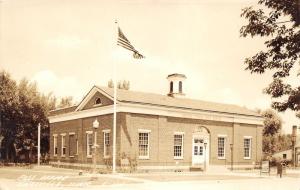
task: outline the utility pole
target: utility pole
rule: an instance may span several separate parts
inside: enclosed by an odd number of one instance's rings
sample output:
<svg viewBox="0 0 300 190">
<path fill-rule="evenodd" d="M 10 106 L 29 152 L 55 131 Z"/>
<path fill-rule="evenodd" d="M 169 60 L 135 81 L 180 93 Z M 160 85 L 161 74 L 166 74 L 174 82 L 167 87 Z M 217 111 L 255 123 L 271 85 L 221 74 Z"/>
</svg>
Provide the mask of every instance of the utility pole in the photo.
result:
<svg viewBox="0 0 300 190">
<path fill-rule="evenodd" d="M 41 130 L 41 126 L 39 122 L 38 127 L 38 166 L 40 166 L 40 135 L 41 131 L 39 130 Z"/>
</svg>

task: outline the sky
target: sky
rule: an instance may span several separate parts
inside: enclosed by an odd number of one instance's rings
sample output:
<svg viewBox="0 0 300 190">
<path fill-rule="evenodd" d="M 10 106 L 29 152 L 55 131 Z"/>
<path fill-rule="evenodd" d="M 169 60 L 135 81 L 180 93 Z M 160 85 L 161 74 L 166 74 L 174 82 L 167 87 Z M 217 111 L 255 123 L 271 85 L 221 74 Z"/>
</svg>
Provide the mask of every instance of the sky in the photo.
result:
<svg viewBox="0 0 300 190">
<path fill-rule="evenodd" d="M 249 6 L 256 6 L 255 0 L 155 0 L 121 0 L 115 1 L 91 0 L 0 0 L 0 68 L 9 72 L 14 79 L 19 80 L 25 77 L 31 81 L 36 81 L 40 90 L 45 93 L 53 92 L 57 97 L 73 96 L 76 102 L 80 101 L 93 85 L 107 86 L 107 81 L 113 78 L 113 63 L 117 68 L 117 80 L 130 80 L 130 89 L 136 91 L 150 92 L 162 94 L 167 94 L 168 90 L 167 75 L 174 73 L 181 73 L 187 76 L 184 86 L 186 97 L 195 99 L 240 105 L 252 109 L 265 109 L 270 107 L 271 99 L 268 95 L 263 94 L 263 89 L 271 82 L 272 78 L 270 72 L 263 75 L 254 75 L 244 70 L 246 66 L 243 62 L 246 57 L 252 56 L 260 50 L 264 49 L 264 38 L 241 38 L 238 31 L 247 22 L 240 16 L 242 8 Z M 141 60 L 133 59 L 130 52 L 116 47 L 117 27 L 115 19 L 126 36 L 138 51 L 147 57 Z M 283 132 L 291 133 L 292 125 L 300 124 L 292 112 L 288 111 L 280 114 L 283 120 Z M 290 82 L 295 85 L 299 85 L 299 78 L 291 77 Z"/>
</svg>

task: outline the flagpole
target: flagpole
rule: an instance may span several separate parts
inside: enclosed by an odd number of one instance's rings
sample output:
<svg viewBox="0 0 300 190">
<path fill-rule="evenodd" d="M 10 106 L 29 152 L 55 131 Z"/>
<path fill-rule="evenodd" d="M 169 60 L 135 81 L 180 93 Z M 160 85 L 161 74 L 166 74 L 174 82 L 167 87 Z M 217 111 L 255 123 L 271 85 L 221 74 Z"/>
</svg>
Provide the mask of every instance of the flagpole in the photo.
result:
<svg viewBox="0 0 300 190">
<path fill-rule="evenodd" d="M 116 112 L 117 88 L 116 66 L 117 59 L 118 59 L 116 54 L 115 52 L 115 56 L 113 66 L 113 76 L 114 84 L 113 82 L 114 91 L 113 102 L 114 100 L 113 111 L 113 159 L 112 172 L 115 173 L 116 173 L 116 120 L 117 122 L 116 118 L 117 116 Z M 114 39 L 118 39 L 118 24 L 117 20 L 115 20 L 116 28 L 116 38 Z"/>
</svg>

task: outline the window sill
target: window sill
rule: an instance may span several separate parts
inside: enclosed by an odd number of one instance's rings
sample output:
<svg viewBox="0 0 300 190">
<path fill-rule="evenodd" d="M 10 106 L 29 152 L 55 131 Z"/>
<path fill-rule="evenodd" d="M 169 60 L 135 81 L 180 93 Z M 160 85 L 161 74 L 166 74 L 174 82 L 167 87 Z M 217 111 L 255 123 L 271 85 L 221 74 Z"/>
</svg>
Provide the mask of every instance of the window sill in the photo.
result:
<svg viewBox="0 0 300 190">
<path fill-rule="evenodd" d="M 244 157 L 245 160 L 250 160 L 252 158 L 248 157 Z"/>
<path fill-rule="evenodd" d="M 142 160 L 149 160 L 150 159 L 149 156 L 139 156 L 139 159 Z"/>
<path fill-rule="evenodd" d="M 88 155 L 87 158 L 92 158 L 92 155 Z"/>
<path fill-rule="evenodd" d="M 174 160 L 183 160 L 183 157 L 174 157 Z"/>
<path fill-rule="evenodd" d="M 107 156 L 102 157 L 105 159 L 109 159 L 111 157 L 109 155 Z"/>
<path fill-rule="evenodd" d="M 63 158 L 67 157 L 65 155 L 61 155 L 62 159 Z"/>
<path fill-rule="evenodd" d="M 70 158 L 74 158 L 76 156 L 72 155 L 74 156 L 69 156 Z"/>
<path fill-rule="evenodd" d="M 218 157 L 218 160 L 225 160 L 227 158 L 223 157 Z"/>
</svg>

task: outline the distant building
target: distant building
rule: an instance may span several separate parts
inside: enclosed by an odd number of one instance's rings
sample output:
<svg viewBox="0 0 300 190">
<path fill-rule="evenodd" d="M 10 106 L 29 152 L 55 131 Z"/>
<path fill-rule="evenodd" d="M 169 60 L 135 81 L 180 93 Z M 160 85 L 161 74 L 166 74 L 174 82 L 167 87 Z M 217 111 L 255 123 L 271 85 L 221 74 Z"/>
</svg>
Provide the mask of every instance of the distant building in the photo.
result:
<svg viewBox="0 0 300 190">
<path fill-rule="evenodd" d="M 292 160 L 292 149 L 287 149 L 289 150 L 286 150 L 274 153 L 272 156 L 274 158 L 281 160 Z"/>
<path fill-rule="evenodd" d="M 295 139 L 295 144 L 293 152 L 293 156 L 295 153 L 295 164 L 296 166 L 300 166 L 300 126 L 293 126 L 293 130 L 292 135 L 293 136 L 297 137 Z"/>
<path fill-rule="evenodd" d="M 169 93 L 165 95 L 124 90 L 117 90 L 117 160 L 125 156 L 136 163 L 137 169 L 144 170 L 166 169 L 164 170 L 202 168 L 217 165 L 230 167 L 233 159 L 233 167 L 254 167 L 262 158 L 262 140 L 263 120 L 259 114 L 240 106 L 189 99 L 184 97 L 184 89 L 185 75 L 179 74 L 172 74 L 167 77 L 169 85 Z M 111 164 L 113 128 L 113 88 L 94 86 L 77 106 L 52 111 L 50 117 L 50 163 L 76 167 L 91 167 L 95 131 L 93 127 L 93 122 L 98 121 L 100 126 L 97 130 L 97 145 L 97 167 L 104 167 Z"/>
</svg>

